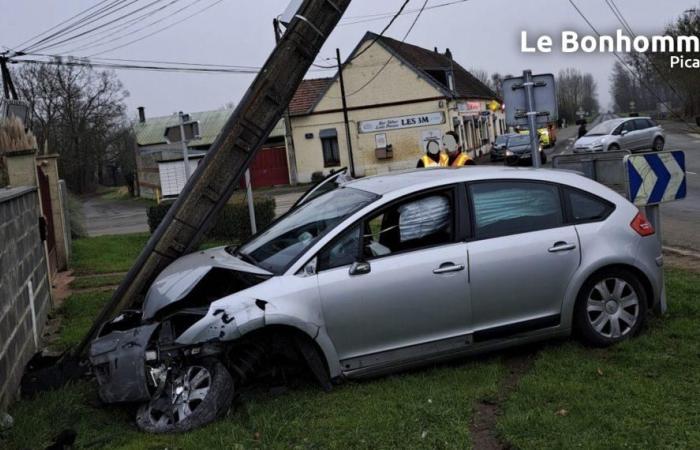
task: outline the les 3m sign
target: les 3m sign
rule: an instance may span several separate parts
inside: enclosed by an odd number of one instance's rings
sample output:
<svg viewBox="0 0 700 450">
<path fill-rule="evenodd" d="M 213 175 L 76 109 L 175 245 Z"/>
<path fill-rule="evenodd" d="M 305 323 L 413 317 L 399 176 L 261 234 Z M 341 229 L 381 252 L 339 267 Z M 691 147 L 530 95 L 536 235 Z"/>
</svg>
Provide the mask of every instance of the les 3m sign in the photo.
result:
<svg viewBox="0 0 700 450">
<path fill-rule="evenodd" d="M 396 117 L 390 118 L 362 121 L 358 123 L 360 133 L 366 133 L 415 127 L 435 125 L 443 124 L 445 121 L 445 115 L 441 112 L 428 113 Z"/>
</svg>

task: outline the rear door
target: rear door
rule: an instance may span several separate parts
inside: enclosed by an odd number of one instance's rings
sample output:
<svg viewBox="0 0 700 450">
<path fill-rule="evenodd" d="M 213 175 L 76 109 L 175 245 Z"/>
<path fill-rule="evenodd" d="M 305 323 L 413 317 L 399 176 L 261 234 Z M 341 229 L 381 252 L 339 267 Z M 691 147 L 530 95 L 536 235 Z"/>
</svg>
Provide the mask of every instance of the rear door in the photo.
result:
<svg viewBox="0 0 700 450">
<path fill-rule="evenodd" d="M 560 191 L 558 185 L 536 181 L 497 180 L 470 184 L 468 189 L 471 204 L 473 237 L 468 246 L 474 341 L 505 337 L 516 333 L 554 326 L 560 323 L 561 306 L 570 280 L 580 263 L 580 254 L 578 237 L 574 226 L 565 224 Z"/>
<path fill-rule="evenodd" d="M 635 127 L 635 147 L 637 150 L 646 149 L 651 149 L 653 136 L 654 131 L 651 125 L 647 119 L 634 119 Z"/>
</svg>

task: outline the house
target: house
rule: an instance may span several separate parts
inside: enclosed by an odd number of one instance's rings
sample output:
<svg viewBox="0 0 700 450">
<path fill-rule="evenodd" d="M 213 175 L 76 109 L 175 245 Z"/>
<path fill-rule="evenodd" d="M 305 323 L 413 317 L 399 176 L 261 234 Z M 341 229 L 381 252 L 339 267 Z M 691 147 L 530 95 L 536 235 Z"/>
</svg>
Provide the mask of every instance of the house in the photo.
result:
<svg viewBox="0 0 700 450">
<path fill-rule="evenodd" d="M 368 32 L 348 57 L 343 68 L 352 154 L 356 175 L 362 176 L 415 167 L 417 160 L 424 152 L 426 141 L 440 139 L 443 133 L 452 130 L 457 132 L 465 148 L 474 156 L 487 152 L 494 137 L 507 131 L 500 101 L 495 93 L 452 59 L 449 48 L 443 53 L 423 48 Z M 326 172 L 350 165 L 338 73 L 334 77 L 303 80 L 289 106 L 299 182 L 309 182 L 315 172 Z"/>
<path fill-rule="evenodd" d="M 164 135 L 166 127 L 178 125 L 180 120 L 178 114 L 150 118 L 146 118 L 145 108 L 139 107 L 139 120 L 134 127 L 136 138 L 136 156 L 139 196 L 156 199 L 177 195 L 185 184 L 185 173 L 182 146 L 179 142 L 167 143 Z M 270 134 L 261 152 L 257 154 L 250 167 L 252 186 L 258 187 L 289 184 L 289 174 L 284 136 L 284 125 L 281 120 Z M 232 108 L 190 113 L 190 120 L 199 121 L 199 137 L 188 142 L 188 149 L 191 173 L 213 143 L 233 111 Z"/>
</svg>

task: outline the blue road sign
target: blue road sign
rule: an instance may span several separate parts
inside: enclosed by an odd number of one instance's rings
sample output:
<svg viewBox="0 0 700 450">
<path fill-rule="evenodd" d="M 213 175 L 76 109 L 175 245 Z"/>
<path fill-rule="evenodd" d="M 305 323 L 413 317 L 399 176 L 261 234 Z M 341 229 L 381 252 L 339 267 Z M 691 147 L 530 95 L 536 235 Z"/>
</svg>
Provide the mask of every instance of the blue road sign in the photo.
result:
<svg viewBox="0 0 700 450">
<path fill-rule="evenodd" d="M 685 198 L 686 192 L 685 156 L 683 151 L 667 151 L 628 155 L 624 160 L 628 185 L 628 192 L 630 201 L 639 206 L 647 206 Z"/>
</svg>

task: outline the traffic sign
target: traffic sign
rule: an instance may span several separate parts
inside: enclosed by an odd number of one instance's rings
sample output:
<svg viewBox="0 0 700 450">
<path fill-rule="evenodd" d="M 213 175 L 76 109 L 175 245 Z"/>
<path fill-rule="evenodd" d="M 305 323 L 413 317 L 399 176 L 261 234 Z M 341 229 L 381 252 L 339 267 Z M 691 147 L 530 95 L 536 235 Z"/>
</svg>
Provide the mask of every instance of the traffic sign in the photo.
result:
<svg viewBox="0 0 700 450">
<path fill-rule="evenodd" d="M 685 157 L 683 151 L 667 151 L 628 155 L 624 160 L 629 191 L 629 198 L 635 205 L 642 206 L 654 205 L 659 203 L 683 199 L 686 195 L 686 186 Z"/>
</svg>

